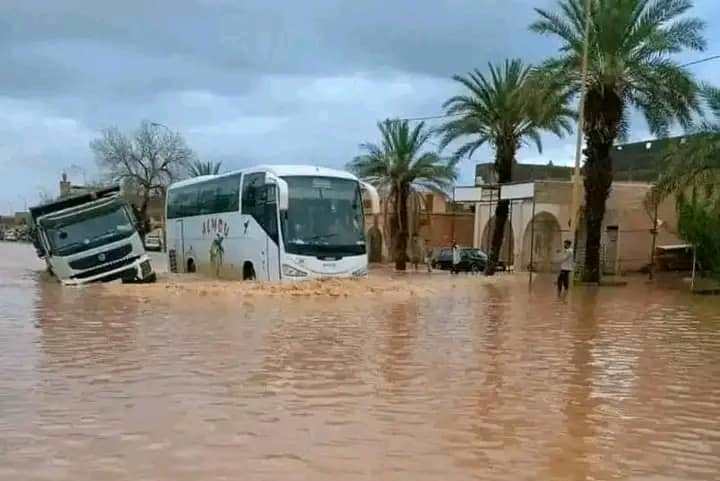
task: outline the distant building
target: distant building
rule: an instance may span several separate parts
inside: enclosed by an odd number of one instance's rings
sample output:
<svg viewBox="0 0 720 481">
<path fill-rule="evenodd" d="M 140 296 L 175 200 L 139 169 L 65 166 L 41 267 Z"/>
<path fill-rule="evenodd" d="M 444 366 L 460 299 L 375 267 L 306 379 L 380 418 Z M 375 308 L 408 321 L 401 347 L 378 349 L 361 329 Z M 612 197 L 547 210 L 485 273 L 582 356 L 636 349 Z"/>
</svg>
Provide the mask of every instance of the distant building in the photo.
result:
<svg viewBox="0 0 720 481">
<path fill-rule="evenodd" d="M 551 162 L 546 165 L 538 164 L 528 164 L 516 163 L 513 167 L 513 181 L 521 182 L 525 182 L 533 180 L 571 180 L 574 168 L 566 166 L 555 166 Z M 497 175 L 494 169 L 494 163 L 482 163 L 476 165 L 476 185 L 487 184 L 493 184 L 497 182 Z"/>
<path fill-rule="evenodd" d="M 473 245 L 474 205 L 455 203 L 446 195 L 435 193 L 424 193 L 419 195 L 411 197 L 408 208 L 409 230 L 408 249 L 407 256 L 411 259 L 419 254 L 418 250 L 433 249 L 451 245 L 454 238 L 460 245 L 469 246 Z M 395 232 L 390 232 L 391 226 L 385 226 L 385 218 L 389 220 L 394 213 L 385 211 L 387 204 L 384 198 L 381 202 L 381 213 L 377 216 L 367 213 L 365 219 L 367 239 L 369 246 L 368 253 L 371 262 L 392 261 L 392 238 Z M 366 198 L 364 202 L 365 211 L 369 213 L 370 207 Z"/>
<path fill-rule="evenodd" d="M 73 185 L 68 179 L 66 173 L 63 173 L 59 185 L 59 197 L 60 199 L 82 194 L 86 193 L 92 189 L 92 187 L 80 185 Z"/>
<path fill-rule="evenodd" d="M 664 154 L 669 146 L 686 143 L 688 136 L 679 136 L 663 139 L 651 140 L 615 145 L 612 150 L 612 156 L 615 181 L 646 182 L 655 182 L 665 163 Z M 571 180 L 573 173 L 573 167 L 556 165 L 551 162 L 547 164 L 530 164 L 516 163 L 513 168 L 513 182 L 524 182 L 536 180 Z M 497 183 L 497 178 L 492 162 L 476 164 L 476 185 Z"/>
</svg>

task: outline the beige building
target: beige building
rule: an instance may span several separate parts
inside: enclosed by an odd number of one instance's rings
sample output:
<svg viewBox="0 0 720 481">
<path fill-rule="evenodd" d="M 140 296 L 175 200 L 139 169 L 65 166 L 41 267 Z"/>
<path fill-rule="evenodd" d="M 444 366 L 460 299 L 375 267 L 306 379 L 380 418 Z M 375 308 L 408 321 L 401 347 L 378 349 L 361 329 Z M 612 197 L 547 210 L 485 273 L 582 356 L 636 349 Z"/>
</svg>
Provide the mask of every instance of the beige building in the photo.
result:
<svg viewBox="0 0 720 481">
<path fill-rule="evenodd" d="M 581 264 L 584 257 L 585 224 L 581 213 L 577 222 L 577 232 L 570 232 L 572 185 L 571 181 L 542 180 L 534 181 L 535 199 L 535 214 L 533 218 L 533 200 L 512 201 L 510 218 L 508 222 L 501 257 L 507 264 L 515 266 L 515 270 L 527 270 L 531 262 L 536 271 L 557 270 L 555 260 L 564 240 L 577 241 L 576 257 Z M 605 274 L 620 274 L 644 269 L 650 263 L 653 237 L 652 231 L 654 212 L 648 212 L 644 200 L 652 184 L 637 182 L 614 182 L 608 201 L 602 229 L 601 263 Z M 492 190 L 483 194 L 483 203 L 476 206 L 473 246 L 489 251 L 494 216 L 495 202 L 491 200 Z M 677 244 L 682 243 L 676 232 L 676 212 L 673 200 L 666 200 L 658 209 L 657 245 Z"/>
<path fill-rule="evenodd" d="M 473 245 L 474 226 L 474 206 L 461 204 L 453 204 L 449 198 L 443 195 L 428 193 L 411 201 L 409 206 L 410 238 L 408 242 L 408 258 L 421 255 L 423 250 L 430 249 L 436 250 L 441 247 L 449 246 L 455 239 L 460 245 L 467 246 Z M 385 219 L 390 217 L 385 214 L 386 203 L 381 201 L 381 211 L 379 215 L 366 214 L 365 222 L 367 238 L 369 245 L 369 257 L 371 262 L 384 262 L 392 260 L 392 233 L 388 232 L 385 226 Z M 366 199 L 365 211 L 369 213 L 369 206 Z"/>
<path fill-rule="evenodd" d="M 612 151 L 615 173 L 602 227 L 601 250 L 601 263 L 604 274 L 618 274 L 643 270 L 650 264 L 653 239 L 654 210 L 646 207 L 645 199 L 653 184 L 649 180 L 657 178 L 662 159 L 662 151 L 673 141 L 683 142 L 682 138 L 656 140 L 616 146 Z M 535 214 L 533 218 L 533 200 L 513 201 L 501 256 L 504 261 L 518 270 L 527 270 L 531 261 L 534 268 L 540 271 L 557 270 L 555 259 L 563 240 L 576 241 L 576 262 L 583 264 L 585 247 L 585 221 L 580 212 L 575 233 L 570 231 L 572 192 L 572 168 L 562 166 L 517 164 L 513 173 L 517 182 L 534 182 L 535 198 Z M 483 189 L 482 202 L 476 204 L 473 244 L 484 250 L 489 250 L 497 191 Z M 677 216 L 674 199 L 668 199 L 659 206 L 657 212 L 658 225 L 655 241 L 657 246 L 683 244 L 677 233 Z M 476 184 L 488 186 L 494 182 L 491 164 L 478 164 L 476 171 Z M 584 201 L 584 192 L 581 188 L 580 201 Z"/>
</svg>

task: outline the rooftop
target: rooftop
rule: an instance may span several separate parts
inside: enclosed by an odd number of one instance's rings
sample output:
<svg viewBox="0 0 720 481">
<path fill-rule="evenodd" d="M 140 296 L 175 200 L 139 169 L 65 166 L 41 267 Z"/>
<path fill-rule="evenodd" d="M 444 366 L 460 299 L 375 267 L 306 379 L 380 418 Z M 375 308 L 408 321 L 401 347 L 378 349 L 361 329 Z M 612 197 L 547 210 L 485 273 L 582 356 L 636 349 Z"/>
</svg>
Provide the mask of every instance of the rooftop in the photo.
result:
<svg viewBox="0 0 720 481">
<path fill-rule="evenodd" d="M 656 180 L 664 165 L 664 154 L 668 146 L 678 143 L 684 143 L 688 136 L 679 136 L 662 139 L 650 140 L 617 145 L 612 150 L 612 154 L 615 181 L 651 182 Z M 571 180 L 573 167 L 555 165 L 551 163 L 546 165 L 517 163 L 514 167 L 513 181 L 519 182 L 535 180 Z M 492 163 L 478 163 L 476 167 L 476 177 L 481 177 L 486 182 L 490 183 L 494 182 L 495 176 Z"/>
</svg>

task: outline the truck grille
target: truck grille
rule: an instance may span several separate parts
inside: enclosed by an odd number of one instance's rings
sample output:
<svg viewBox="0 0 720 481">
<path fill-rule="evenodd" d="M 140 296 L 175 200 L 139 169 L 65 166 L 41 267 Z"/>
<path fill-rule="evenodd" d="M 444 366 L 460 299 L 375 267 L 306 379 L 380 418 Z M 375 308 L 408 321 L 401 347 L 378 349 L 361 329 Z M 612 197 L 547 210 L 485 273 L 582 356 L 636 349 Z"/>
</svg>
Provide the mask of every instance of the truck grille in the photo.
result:
<svg viewBox="0 0 720 481">
<path fill-rule="evenodd" d="M 79 270 L 88 269 L 121 259 L 131 253 L 132 249 L 132 244 L 126 244 L 119 247 L 103 252 L 84 257 L 72 261 L 68 264 L 72 269 Z"/>
<path fill-rule="evenodd" d="M 140 257 L 134 256 L 115 262 L 108 263 L 99 267 L 82 272 L 71 277 L 77 279 L 83 279 L 117 269 L 123 266 L 131 264 Z"/>
</svg>

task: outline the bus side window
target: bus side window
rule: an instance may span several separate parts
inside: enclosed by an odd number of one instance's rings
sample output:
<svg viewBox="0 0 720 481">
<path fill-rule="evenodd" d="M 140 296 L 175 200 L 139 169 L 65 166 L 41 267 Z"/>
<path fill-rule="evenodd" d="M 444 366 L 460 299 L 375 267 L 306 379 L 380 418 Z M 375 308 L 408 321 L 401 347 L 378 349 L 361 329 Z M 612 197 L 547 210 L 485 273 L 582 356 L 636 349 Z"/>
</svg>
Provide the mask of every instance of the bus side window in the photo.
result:
<svg viewBox="0 0 720 481">
<path fill-rule="evenodd" d="M 276 203 L 274 186 L 265 184 L 265 173 L 253 173 L 245 176 L 243 180 L 241 211 L 245 215 L 251 215 L 258 223 L 272 240 L 278 243 L 278 231 L 276 209 Z"/>
<path fill-rule="evenodd" d="M 259 223 L 261 223 L 257 215 L 257 208 L 258 200 L 257 195 L 259 188 L 264 186 L 265 173 L 254 173 L 245 175 L 243 180 L 242 195 L 242 204 L 241 206 L 242 214 L 254 216 Z"/>
</svg>

